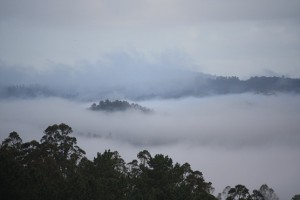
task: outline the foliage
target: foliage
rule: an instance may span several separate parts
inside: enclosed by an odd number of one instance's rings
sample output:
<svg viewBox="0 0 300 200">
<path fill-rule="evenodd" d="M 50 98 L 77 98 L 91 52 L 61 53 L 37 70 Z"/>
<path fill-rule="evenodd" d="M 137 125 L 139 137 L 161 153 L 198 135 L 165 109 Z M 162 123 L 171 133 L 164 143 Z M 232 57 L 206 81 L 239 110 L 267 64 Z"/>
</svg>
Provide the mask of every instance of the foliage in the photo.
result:
<svg viewBox="0 0 300 200">
<path fill-rule="evenodd" d="M 260 187 L 259 192 L 260 190 L 260 192 L 263 196 L 265 200 L 279 200 L 278 196 L 276 194 L 273 189 L 268 187 L 268 185 L 264 184 Z"/>
<path fill-rule="evenodd" d="M 150 109 L 139 105 L 134 103 L 130 103 L 126 101 L 114 100 L 116 101 L 111 101 L 107 99 L 105 101 L 101 100 L 98 105 L 95 103 L 92 104 L 90 108 L 91 110 L 98 111 L 105 111 L 109 112 L 120 111 L 132 110 L 139 111 L 145 113 L 150 113 L 151 111 Z"/>
<path fill-rule="evenodd" d="M 113 151 L 107 150 L 103 153 L 97 153 L 97 156 L 92 160 L 87 159 L 83 150 L 76 145 L 76 138 L 71 136 L 72 128 L 65 124 L 55 124 L 50 126 L 44 131 L 44 135 L 39 142 L 33 141 L 23 143 L 18 133 L 14 132 L 10 133 L 7 139 L 3 141 L 0 147 L 0 193 L 1 199 L 27 199 L 86 200 L 154 200 L 158 199 L 167 200 L 183 200 L 188 199 L 195 200 L 199 199 L 204 200 L 213 200 L 217 199 L 210 193 L 214 190 L 210 183 L 205 181 L 200 171 L 193 171 L 188 163 L 181 165 L 177 163 L 174 164 L 170 157 L 160 154 L 152 156 L 147 150 L 142 151 L 137 154 L 137 159 L 126 164 L 117 151 Z"/>
<path fill-rule="evenodd" d="M 222 193 L 219 193 L 218 195 L 218 199 L 221 200 L 225 199 L 226 200 L 279 200 L 279 199 L 272 188 L 270 188 L 265 184 L 262 185 L 259 190 L 254 189 L 251 195 L 250 193 L 246 186 L 238 184 L 233 188 L 232 188 L 229 186 L 225 187 L 225 188 Z"/>
<path fill-rule="evenodd" d="M 296 196 L 295 194 L 291 200 L 300 200 L 300 194 L 297 194 Z"/>
</svg>

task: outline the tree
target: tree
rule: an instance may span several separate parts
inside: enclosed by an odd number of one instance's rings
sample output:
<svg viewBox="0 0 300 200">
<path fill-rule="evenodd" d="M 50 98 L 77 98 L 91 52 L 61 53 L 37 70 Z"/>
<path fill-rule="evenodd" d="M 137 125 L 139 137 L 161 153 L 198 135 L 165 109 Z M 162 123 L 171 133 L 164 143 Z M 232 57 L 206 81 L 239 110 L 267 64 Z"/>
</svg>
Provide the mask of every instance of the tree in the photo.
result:
<svg viewBox="0 0 300 200">
<path fill-rule="evenodd" d="M 174 194 L 173 190 L 175 185 L 173 179 L 172 175 L 173 167 L 173 163 L 172 159 L 167 156 L 165 156 L 161 154 L 158 154 L 153 157 L 150 158 L 149 162 L 149 166 L 150 170 L 148 171 L 149 175 L 150 182 L 152 186 L 152 188 L 154 192 L 155 199 L 174 199 Z"/>
<path fill-rule="evenodd" d="M 149 163 L 149 162 L 151 158 L 151 154 L 146 150 L 144 150 L 140 152 L 137 154 L 138 159 L 140 159 L 141 164 L 144 166 Z"/>
<path fill-rule="evenodd" d="M 228 192 L 228 196 L 226 200 L 248 200 L 250 197 L 249 190 L 243 185 L 239 185 L 241 184 L 237 185 L 233 188 L 231 188 Z"/>
<path fill-rule="evenodd" d="M 77 167 L 77 170 L 74 176 L 71 177 L 68 185 L 69 190 L 72 195 L 72 200 L 95 200 L 100 198 L 97 195 L 97 179 L 95 175 L 96 171 L 94 163 L 85 157 L 81 159 L 81 160 Z"/>
<path fill-rule="evenodd" d="M 253 192 L 250 197 L 251 200 L 265 200 L 264 196 L 262 195 L 260 191 L 256 190 L 253 190 Z"/>
<path fill-rule="evenodd" d="M 226 186 L 223 190 L 221 194 L 220 192 L 217 197 L 219 199 L 217 200 L 222 200 L 227 198 L 228 197 L 228 193 L 231 188 L 230 186 Z"/>
<path fill-rule="evenodd" d="M 97 189 L 96 192 L 96 196 L 101 199 L 109 200 L 118 199 L 125 199 L 125 192 L 127 189 L 126 175 L 127 171 L 124 160 L 122 159 L 117 151 L 113 152 L 109 150 L 105 150 L 103 154 L 97 152 L 97 156 L 94 160 L 95 171 L 94 174 L 96 181 L 96 185 Z"/>
<path fill-rule="evenodd" d="M 77 162 L 82 158 L 85 153 L 82 149 L 77 146 L 77 139 L 74 137 L 69 136 L 73 132 L 72 128 L 67 125 L 63 123 L 58 125 L 56 124 L 50 126 L 44 131 L 45 135 L 41 138 L 41 143 L 45 145 L 49 145 L 51 152 L 49 153 L 53 154 L 57 154 L 63 158 L 61 159 L 72 160 L 76 162 Z"/>
<path fill-rule="evenodd" d="M 16 149 L 16 150 L 21 148 L 22 140 L 20 137 L 18 133 L 13 131 L 13 132 L 10 133 L 8 138 L 5 139 L 2 143 L 1 148 L 7 148 Z"/>
<path fill-rule="evenodd" d="M 78 178 L 77 172 L 78 168 L 78 164 L 84 156 L 85 152 L 81 148 L 76 145 L 77 141 L 75 137 L 71 137 L 72 128 L 62 122 L 60 125 L 55 124 L 49 127 L 44 131 L 44 135 L 41 139 L 39 144 L 32 143 L 27 145 L 27 151 L 31 151 L 30 155 L 33 159 L 30 163 L 28 159 L 28 169 L 32 174 L 32 182 L 40 182 L 34 185 L 37 192 L 37 196 L 36 199 L 71 199 L 76 189 L 69 187 L 76 178 Z"/>
<path fill-rule="evenodd" d="M 76 145 L 77 141 L 75 137 L 71 137 L 70 134 L 73 132 L 71 127 L 63 123 L 58 125 L 56 124 L 50 126 L 44 131 L 45 135 L 42 137 L 41 142 L 42 148 L 47 151 L 46 154 L 54 159 L 60 167 L 60 169 L 65 176 L 67 176 L 67 173 L 74 170 L 73 166 L 77 164 L 84 155 L 85 153 L 81 148 Z"/>
<path fill-rule="evenodd" d="M 300 194 L 297 194 L 296 196 L 295 194 L 291 200 L 300 200 Z"/>
<path fill-rule="evenodd" d="M 173 162 L 171 158 L 167 156 L 160 154 L 153 156 L 146 150 L 139 152 L 137 156 L 140 160 L 140 164 L 135 160 L 130 163 L 131 169 L 135 172 L 134 179 L 130 179 L 132 180 L 129 193 L 130 199 L 142 199 L 146 200 L 159 199 L 170 199 L 179 200 L 190 199 L 194 200 L 198 199 L 205 200 L 215 200 L 216 198 L 209 193 L 212 191 L 211 183 L 207 183 L 204 179 L 202 173 L 199 171 L 193 171 L 188 163 L 181 165 L 177 163 L 173 164 Z"/>
<path fill-rule="evenodd" d="M 259 192 L 260 190 L 260 192 L 263 196 L 265 200 L 279 200 L 278 196 L 276 194 L 273 189 L 268 187 L 268 185 L 264 184 L 260 187 Z"/>
<path fill-rule="evenodd" d="M 186 185 L 191 194 L 191 199 L 215 199 L 215 197 L 211 197 L 213 196 L 209 194 L 214 190 L 210 182 L 205 182 L 202 172 L 195 170 L 197 171 L 194 171 L 190 169 L 188 172 L 184 181 L 185 183 L 185 187 Z"/>
<path fill-rule="evenodd" d="M 5 139 L 0 146 L 0 193 L 1 199 L 20 199 L 24 198 L 24 193 L 28 187 L 26 183 L 27 178 L 27 174 L 22 165 L 19 161 L 21 156 L 21 150 L 22 140 L 16 132 L 11 132 L 8 138 Z"/>
<path fill-rule="evenodd" d="M 222 199 L 231 200 L 267 200 L 267 198 L 278 200 L 278 198 L 276 194 L 274 193 L 273 189 L 270 188 L 266 185 L 265 184 L 261 186 L 260 190 L 253 190 L 252 194 L 250 194 L 248 189 L 243 185 L 238 184 L 233 188 L 232 188 L 229 186 L 226 187 L 223 191 L 223 192 L 218 194 L 218 200 L 224 200 Z"/>
<path fill-rule="evenodd" d="M 1 199 L 28 199 L 37 200 L 41 199 L 50 200 L 54 199 L 61 200 L 123 200 L 153 200 L 158 199 L 171 200 L 215 200 L 216 198 L 210 194 L 212 191 L 211 183 L 204 181 L 203 174 L 199 171 L 193 171 L 188 163 L 181 165 L 177 163 L 173 164 L 173 160 L 168 156 L 161 154 L 153 156 L 146 150 L 142 151 L 137 154 L 138 159 L 126 164 L 117 151 L 113 151 L 107 150 L 102 153 L 97 153 L 97 155 L 92 161 L 84 157 L 84 151 L 76 145 L 76 138 L 69 135 L 72 133 L 72 128 L 65 124 L 54 124 L 46 129 L 43 136 L 39 142 L 35 140 L 23 143 L 20 137 L 16 132 L 12 132 L 7 139 L 3 141 L 0 147 L 0 193 Z"/>
</svg>

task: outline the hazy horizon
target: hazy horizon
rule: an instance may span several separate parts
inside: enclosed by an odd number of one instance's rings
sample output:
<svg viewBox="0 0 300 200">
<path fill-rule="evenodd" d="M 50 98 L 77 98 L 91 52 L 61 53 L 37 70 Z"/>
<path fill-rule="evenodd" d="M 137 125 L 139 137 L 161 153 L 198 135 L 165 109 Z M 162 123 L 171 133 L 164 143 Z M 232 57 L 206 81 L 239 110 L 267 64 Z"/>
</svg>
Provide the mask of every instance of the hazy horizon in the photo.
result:
<svg viewBox="0 0 300 200">
<path fill-rule="evenodd" d="M 255 75 L 283 75 L 291 77 L 300 77 L 299 66 L 300 2 L 295 0 L 265 0 L 245 1 L 231 0 L 227 1 L 207 0 L 174 1 L 164 0 L 142 1 L 130 0 L 119 2 L 107 0 L 92 0 L 85 2 L 80 0 L 50 1 L 29 0 L 25 1 L 11 0 L 1 0 L 0 5 L 0 62 L 8 66 L 23 66 L 40 70 L 50 69 L 55 66 L 61 68 L 73 68 L 79 65 L 93 65 L 110 62 L 117 63 L 121 68 L 124 60 L 126 65 L 143 64 L 145 60 L 149 63 L 195 71 L 217 75 L 247 77 Z M 125 54 L 130 54 L 133 62 L 127 63 Z"/>
<path fill-rule="evenodd" d="M 169 155 L 176 162 L 189 162 L 192 168 L 202 171 L 206 180 L 211 181 L 216 189 L 215 195 L 229 185 L 243 184 L 252 189 L 257 188 L 266 183 L 273 188 L 282 200 L 287 200 L 300 192 L 299 158 L 300 146 L 300 0 L 230 0 L 226 1 L 212 0 L 128 0 L 121 1 L 103 0 L 44 0 L 0 0 L 0 140 L 6 138 L 11 131 L 17 131 L 25 141 L 33 139 L 38 140 L 47 126 L 58 123 L 65 123 L 72 127 L 81 147 L 87 150 L 87 156 L 91 158 L 106 149 L 118 150 L 127 163 L 132 160 L 140 150 L 147 149 L 153 154 L 158 153 Z M 134 101 L 155 111 L 150 115 L 133 112 L 121 112 L 111 113 L 93 112 L 87 109 L 93 101 L 97 103 L 104 98 Z M 276 83 L 252 80 L 252 85 L 246 84 L 241 86 L 240 82 L 254 76 L 275 76 L 280 78 Z M 212 82 L 210 78 L 238 76 L 242 81 L 233 79 L 227 88 L 225 82 Z M 283 77 L 296 78 L 289 81 Z M 259 89 L 250 88 L 254 85 Z"/>
</svg>

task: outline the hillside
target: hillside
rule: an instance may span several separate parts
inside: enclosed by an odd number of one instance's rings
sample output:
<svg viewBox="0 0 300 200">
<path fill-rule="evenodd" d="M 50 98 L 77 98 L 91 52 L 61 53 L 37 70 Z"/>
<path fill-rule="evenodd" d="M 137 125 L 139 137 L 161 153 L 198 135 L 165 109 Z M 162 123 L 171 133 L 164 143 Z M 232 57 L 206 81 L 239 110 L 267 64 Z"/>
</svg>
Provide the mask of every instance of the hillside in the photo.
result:
<svg viewBox="0 0 300 200">
<path fill-rule="evenodd" d="M 180 76 L 174 76 L 172 80 L 164 80 L 145 82 L 142 80 L 137 80 L 137 82 L 133 84 L 129 82 L 122 82 L 118 84 L 112 85 L 108 83 L 101 83 L 93 85 L 88 84 L 75 86 L 76 85 L 71 85 L 66 81 L 63 87 L 61 85 L 57 86 L 49 85 L 40 83 L 34 84 L 17 83 L 13 84 L 4 84 L 0 85 L 0 99 L 15 98 L 20 99 L 24 99 L 42 97 L 56 97 L 88 101 L 98 99 L 112 98 L 116 99 L 120 98 L 134 100 L 144 100 L 158 98 L 166 99 L 187 97 L 191 96 L 196 97 L 201 97 L 214 95 L 235 94 L 247 93 L 262 94 L 290 93 L 299 94 L 300 92 L 300 79 L 297 78 L 256 76 L 245 80 L 241 80 L 237 77 L 231 77 L 204 75 L 200 73 L 187 73 Z M 114 107 L 119 107 L 116 109 L 127 109 L 130 107 L 134 109 L 143 109 L 136 105 L 130 105 L 124 102 L 114 102 L 114 105 L 98 105 L 98 107 L 93 107 L 93 109 L 107 110 L 114 110 Z"/>
</svg>

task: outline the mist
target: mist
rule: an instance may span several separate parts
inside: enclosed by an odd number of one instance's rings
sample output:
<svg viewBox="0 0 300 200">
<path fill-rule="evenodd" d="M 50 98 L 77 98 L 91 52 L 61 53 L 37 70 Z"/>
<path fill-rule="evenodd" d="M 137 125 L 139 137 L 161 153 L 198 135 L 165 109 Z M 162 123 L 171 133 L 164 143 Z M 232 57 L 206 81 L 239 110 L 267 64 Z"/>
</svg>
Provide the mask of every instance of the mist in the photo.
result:
<svg viewBox="0 0 300 200">
<path fill-rule="evenodd" d="M 24 141 L 40 140 L 45 129 L 50 125 L 64 123 L 71 127 L 80 147 L 85 150 L 90 159 L 106 149 L 117 150 L 126 162 L 131 162 L 139 151 L 146 149 L 153 155 L 159 153 L 168 155 L 177 163 L 189 162 L 192 168 L 201 171 L 207 181 L 211 181 L 215 189 L 215 195 L 229 185 L 243 184 L 250 189 L 257 189 L 265 183 L 272 187 L 282 200 L 287 200 L 300 192 L 300 119 L 300 0 L 253 0 L 249 1 L 231 0 L 150 1 L 136 0 L 117 1 L 99 0 L 84 1 L 78 0 L 52 1 L 28 0 L 24 1 L 0 0 L 0 140 L 5 139 L 11 131 L 17 131 Z M 117 112 L 97 112 L 88 109 L 91 105 L 105 99 L 124 100 L 152 109 L 152 113 L 147 114 L 133 111 Z"/>
<path fill-rule="evenodd" d="M 182 163 L 187 162 L 191 164 L 192 168 L 202 171 L 206 180 L 212 182 L 215 189 L 215 194 L 222 191 L 227 185 L 234 186 L 238 184 L 245 184 L 250 190 L 258 188 L 265 183 L 274 189 L 281 199 L 288 199 L 299 192 L 300 177 L 299 173 L 300 163 L 299 157 L 300 145 L 300 126 L 299 122 L 300 116 L 300 96 L 283 94 L 269 96 L 247 94 L 226 95 L 198 98 L 185 98 L 162 100 L 150 100 L 136 102 L 141 105 L 153 109 L 154 113 L 146 114 L 132 111 L 108 113 L 92 111 L 88 109 L 92 102 L 81 102 L 58 98 L 41 98 L 22 100 L 0 100 L 0 140 L 6 138 L 11 131 L 18 131 L 23 141 L 40 140 L 44 130 L 50 125 L 61 123 L 65 123 L 72 127 L 79 146 L 85 150 L 88 158 L 92 159 L 98 152 L 102 152 L 106 149 L 117 150 L 127 163 L 136 158 L 138 152 L 145 149 L 149 150 L 152 155 L 159 153 L 169 155 L 176 162 Z"/>
<path fill-rule="evenodd" d="M 121 51 L 108 54 L 96 63 L 80 62 L 73 66 L 65 64 L 51 63 L 47 68 L 38 70 L 31 67 L 27 67 L 20 65 L 13 66 L 0 62 L 0 99 L 27 99 L 39 97 L 57 97 L 80 101 L 87 101 L 103 99 L 127 99 L 136 101 L 154 99 L 164 99 L 211 96 L 216 95 L 248 93 L 246 92 L 265 94 L 289 93 L 300 94 L 300 79 L 281 76 L 252 76 L 244 80 L 234 76 L 219 76 L 190 70 L 185 66 L 193 66 L 193 63 L 188 56 L 181 52 L 167 54 L 150 59 L 145 56 L 138 53 L 129 54 Z"/>
<path fill-rule="evenodd" d="M 116 51 L 104 55 L 96 62 L 81 61 L 72 65 L 50 62 L 48 66 L 43 69 L 37 69 L 20 65 L 10 65 L 0 61 L 0 98 L 8 96 L 4 91 L 7 87 L 14 86 L 37 87 L 34 89 L 40 89 L 44 96 L 49 96 L 70 97 L 85 101 L 100 98 L 116 98 L 145 99 L 154 96 L 160 97 L 179 96 L 187 92 L 188 88 L 193 88 L 197 79 L 197 84 L 204 82 L 206 78 L 214 76 L 186 69 L 183 66 L 192 66 L 193 64 L 189 57 L 182 52 L 170 52 L 154 56 L 151 58 L 137 52 L 129 53 L 121 51 Z"/>
</svg>

